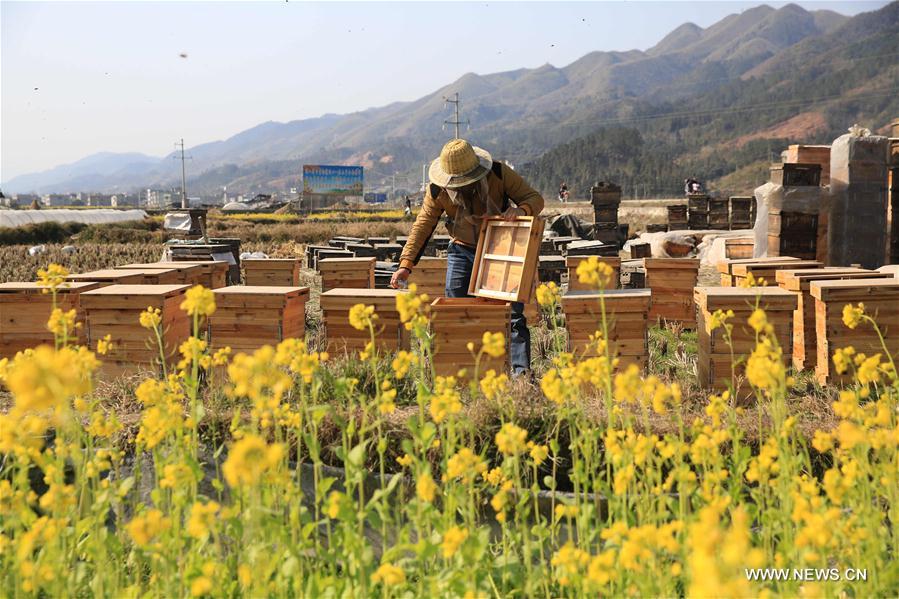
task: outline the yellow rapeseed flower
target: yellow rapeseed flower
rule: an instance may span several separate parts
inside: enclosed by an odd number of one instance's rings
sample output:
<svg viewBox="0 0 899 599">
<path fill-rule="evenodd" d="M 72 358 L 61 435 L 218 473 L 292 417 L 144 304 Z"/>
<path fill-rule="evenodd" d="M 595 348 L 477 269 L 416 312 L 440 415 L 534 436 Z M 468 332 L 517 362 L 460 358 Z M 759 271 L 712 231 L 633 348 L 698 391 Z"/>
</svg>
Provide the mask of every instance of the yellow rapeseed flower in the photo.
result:
<svg viewBox="0 0 899 599">
<path fill-rule="evenodd" d="M 69 271 L 64 267 L 58 264 L 51 264 L 45 269 L 39 269 L 37 273 L 38 275 L 37 285 L 44 288 L 44 293 L 54 291 L 58 288 L 63 287 L 67 287 L 66 277 L 69 275 Z"/>
<path fill-rule="evenodd" d="M 349 322 L 353 328 L 361 331 L 369 329 L 378 318 L 373 305 L 355 304 L 349 311 L 348 316 Z"/>
<path fill-rule="evenodd" d="M 427 471 L 419 476 L 416 482 L 416 494 L 419 499 L 430 504 L 434 500 L 437 488 L 433 478 Z"/>
<path fill-rule="evenodd" d="M 171 519 L 167 517 L 159 510 L 154 508 L 149 510 L 143 514 L 137 516 L 126 525 L 126 529 L 136 545 L 143 548 L 149 546 L 157 536 L 168 530 L 171 526 Z"/>
<path fill-rule="evenodd" d="M 107 355 L 113 349 L 114 345 L 113 346 L 111 335 L 107 334 L 106 336 L 101 339 L 97 340 L 97 354 L 103 355 Z"/>
<path fill-rule="evenodd" d="M 506 374 L 497 375 L 495 370 L 489 369 L 480 382 L 479 386 L 486 399 L 493 401 L 507 390 L 509 378 Z"/>
<path fill-rule="evenodd" d="M 501 357 L 506 354 L 505 336 L 500 332 L 493 333 L 489 332 L 485 332 L 482 337 L 482 350 L 490 356 L 496 358 Z"/>
<path fill-rule="evenodd" d="M 216 311 L 215 299 L 213 291 L 200 285 L 197 285 L 187 290 L 185 298 L 180 305 L 181 309 L 186 311 L 190 316 L 210 316 Z"/>
<path fill-rule="evenodd" d="M 401 584 L 407 579 L 402 569 L 390 563 L 383 563 L 371 576 L 371 581 L 374 583 L 382 583 L 386 586 L 393 586 Z"/>
<path fill-rule="evenodd" d="M 155 329 L 159 327 L 162 321 L 161 312 L 160 308 L 155 308 L 149 305 L 146 310 L 141 313 L 139 320 L 142 327 L 148 329 Z"/>
<path fill-rule="evenodd" d="M 284 456 L 285 450 L 282 444 L 269 445 L 259 436 L 251 434 L 241 439 L 234 444 L 222 468 L 225 478 L 231 487 L 254 485 L 266 472 L 277 468 Z"/>
<path fill-rule="evenodd" d="M 526 447 L 527 431 L 519 427 L 512 423 L 505 423 L 497 433 L 495 439 L 498 450 L 505 455 L 510 456 L 517 455 L 525 451 Z"/>
<path fill-rule="evenodd" d="M 561 291 L 554 281 L 549 283 L 539 285 L 536 291 L 536 297 L 539 305 L 543 308 L 548 309 L 560 303 L 561 295 Z"/>
<path fill-rule="evenodd" d="M 613 281 L 614 271 L 612 267 L 607 263 L 594 256 L 590 256 L 578 264 L 576 272 L 579 282 L 588 286 L 593 289 L 600 290 L 606 289 L 610 287 Z"/>
<path fill-rule="evenodd" d="M 443 556 L 448 559 L 455 555 L 462 543 L 468 538 L 469 534 L 468 530 L 457 526 L 453 526 L 444 533 L 441 545 Z"/>
<path fill-rule="evenodd" d="M 847 304 L 843 307 L 842 318 L 843 322 L 849 329 L 855 329 L 861 322 L 864 315 L 865 307 L 864 303 L 859 302 L 855 308 L 851 304 Z"/>
<path fill-rule="evenodd" d="M 448 459 L 446 474 L 449 479 L 461 479 L 463 483 L 469 483 L 473 481 L 480 475 L 487 471 L 487 463 L 469 448 L 463 447 Z"/>
<path fill-rule="evenodd" d="M 207 503 L 195 502 L 191 508 L 190 514 L 187 525 L 187 532 L 192 537 L 201 540 L 208 537 L 217 520 L 216 515 L 219 511 L 221 506 L 216 501 L 210 501 Z"/>
<path fill-rule="evenodd" d="M 400 350 L 396 355 L 391 364 L 393 370 L 397 379 L 403 379 L 408 373 L 411 367 L 412 366 L 418 364 L 418 356 L 408 351 Z"/>
</svg>

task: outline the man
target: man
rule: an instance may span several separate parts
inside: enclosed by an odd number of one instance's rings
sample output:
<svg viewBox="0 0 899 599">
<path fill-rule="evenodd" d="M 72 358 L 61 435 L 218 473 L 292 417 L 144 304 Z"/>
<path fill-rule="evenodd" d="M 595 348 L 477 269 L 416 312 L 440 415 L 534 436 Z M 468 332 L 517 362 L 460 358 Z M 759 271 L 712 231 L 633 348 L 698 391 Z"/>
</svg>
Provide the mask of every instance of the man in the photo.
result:
<svg viewBox="0 0 899 599">
<path fill-rule="evenodd" d="M 408 278 L 421 256 L 442 215 L 447 214 L 446 227 L 452 239 L 449 245 L 445 293 L 447 297 L 466 297 L 474 264 L 475 252 L 483 218 L 498 215 L 510 220 L 520 216 L 537 216 L 544 207 L 544 199 L 507 165 L 493 160 L 488 152 L 456 138 L 445 145 L 439 157 L 432 162 L 429 171 L 430 184 L 401 256 L 399 267 L 391 279 L 391 287 L 396 288 Z M 530 371 L 530 337 L 524 312 L 524 304 L 512 302 L 510 352 L 511 363 L 516 376 Z"/>
</svg>

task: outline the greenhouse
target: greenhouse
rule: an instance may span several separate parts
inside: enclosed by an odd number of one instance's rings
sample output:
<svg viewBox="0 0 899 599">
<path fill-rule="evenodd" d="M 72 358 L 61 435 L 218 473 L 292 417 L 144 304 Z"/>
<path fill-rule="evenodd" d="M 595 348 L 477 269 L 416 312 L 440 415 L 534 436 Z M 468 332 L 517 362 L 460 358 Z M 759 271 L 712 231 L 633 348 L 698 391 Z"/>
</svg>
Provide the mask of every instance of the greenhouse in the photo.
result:
<svg viewBox="0 0 899 599">
<path fill-rule="evenodd" d="M 91 210 L 55 209 L 51 210 L 6 210 L 0 211 L 0 227 L 14 228 L 46 222 L 69 223 L 102 224 L 136 221 L 140 221 L 147 217 L 146 211 L 136 209 L 128 210 L 100 209 Z"/>
</svg>

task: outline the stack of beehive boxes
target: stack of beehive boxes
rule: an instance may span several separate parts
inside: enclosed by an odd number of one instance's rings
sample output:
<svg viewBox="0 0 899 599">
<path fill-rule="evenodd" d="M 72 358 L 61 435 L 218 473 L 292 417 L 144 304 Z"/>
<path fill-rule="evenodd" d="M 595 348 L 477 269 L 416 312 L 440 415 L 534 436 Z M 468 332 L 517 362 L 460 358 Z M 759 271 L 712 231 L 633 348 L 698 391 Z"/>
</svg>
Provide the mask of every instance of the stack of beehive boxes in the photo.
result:
<svg viewBox="0 0 899 599">
<path fill-rule="evenodd" d="M 299 282 L 300 260 L 293 258 L 288 259 L 246 259 L 241 261 L 244 269 L 244 281 L 247 286 L 298 286 Z"/>
<path fill-rule="evenodd" d="M 694 230 L 698 230 L 707 229 L 709 225 L 709 197 L 705 194 L 690 194 L 688 197 L 688 221 L 689 229 Z"/>
<path fill-rule="evenodd" d="M 8 282 L 0 284 L 0 358 L 12 358 L 17 352 L 44 344 L 54 345 L 54 336 L 47 327 L 48 321 L 53 309 L 53 295 L 43 293 L 45 289 L 32 282 Z M 99 288 L 101 284 L 92 282 L 74 282 L 57 289 L 56 306 L 65 312 L 76 310 L 76 320 L 83 326 L 71 332 L 72 342 L 79 344 L 85 344 L 87 330 L 84 324 L 84 316 L 80 298 L 81 293 Z"/>
<path fill-rule="evenodd" d="M 375 272 L 376 258 L 372 257 L 365 258 L 335 258 L 319 259 L 318 268 L 321 274 L 323 291 L 339 288 L 370 289 L 375 288 Z"/>
<path fill-rule="evenodd" d="M 439 297 L 431 305 L 431 325 L 434 337 L 434 366 L 436 374 L 443 376 L 456 375 L 458 371 L 465 370 L 468 376 L 475 376 L 476 355 L 480 352 L 484 333 L 503 333 L 507 350 L 503 356 L 494 358 L 484 353 L 477 364 L 479 376 L 491 369 L 499 374 L 509 371 L 509 357 L 508 346 L 510 338 L 510 302 L 480 298 L 453 298 Z M 467 347 L 469 342 L 474 343 L 474 354 Z"/>
<path fill-rule="evenodd" d="M 415 284 L 417 293 L 422 294 L 426 294 L 431 298 L 441 297 L 445 295 L 447 264 L 447 258 L 427 257 L 422 257 L 413 269 L 408 281 L 409 284 Z"/>
<path fill-rule="evenodd" d="M 586 292 L 568 293 L 562 296 L 562 307 L 569 339 L 569 349 L 578 356 L 595 356 L 595 345 L 590 344 L 590 336 L 603 331 L 603 313 L 605 313 L 610 356 L 619 358 L 621 368 L 633 363 L 645 369 L 648 355 L 647 342 L 647 328 L 652 295 L 650 290 L 612 290 L 601 293 Z"/>
<path fill-rule="evenodd" d="M 874 271 L 856 268 L 831 267 L 800 270 L 778 270 L 775 275 L 778 285 L 783 289 L 797 293 L 798 299 L 797 309 L 794 313 L 793 330 L 793 345 L 792 354 L 794 367 L 798 369 L 814 369 L 817 364 L 816 313 L 815 300 L 809 293 L 812 281 L 874 279 L 883 278 L 888 275 Z"/>
<path fill-rule="evenodd" d="M 590 258 L 586 256 L 568 256 L 565 260 L 566 267 L 568 272 L 568 291 L 599 291 L 579 281 L 577 273 L 578 266 L 584 261 Z M 612 268 L 613 272 L 611 280 L 608 289 L 615 289 L 620 287 L 620 280 L 621 258 L 599 257 L 598 260 L 603 263 L 607 264 Z"/>
<path fill-rule="evenodd" d="M 786 163 L 772 165 L 770 169 L 772 183 L 781 186 L 781 191 L 769 199 L 767 230 L 767 255 L 772 256 L 788 255 L 806 259 L 818 259 L 818 238 L 825 233 L 819 226 L 820 214 L 820 185 L 821 167 L 817 164 Z"/>
<path fill-rule="evenodd" d="M 309 297 L 309 289 L 305 287 L 292 287 L 232 286 L 214 290 L 216 310 L 208 319 L 209 339 L 213 348 L 231 347 L 235 351 L 251 352 L 265 345 L 275 345 L 286 339 L 294 338 L 303 339 L 305 334 L 305 305 Z"/>
<path fill-rule="evenodd" d="M 777 287 L 740 288 L 706 287 L 697 287 L 694 292 L 698 316 L 698 343 L 699 349 L 697 363 L 699 382 L 705 388 L 720 392 L 730 387 L 732 383 L 740 390 L 747 390 L 748 386 L 739 384 L 745 372 L 745 359 L 756 346 L 756 332 L 748 323 L 749 318 L 757 306 L 765 311 L 768 322 L 773 325 L 775 338 L 782 349 L 785 367 L 791 364 L 793 313 L 797 306 L 797 294 Z M 735 315 L 726 322 L 733 325 L 729 346 L 724 326 L 711 330 L 710 319 L 716 310 L 732 310 Z"/>
<path fill-rule="evenodd" d="M 621 186 L 606 182 L 601 182 L 591 188 L 591 200 L 594 210 L 594 240 L 609 244 L 618 245 L 618 228 L 619 224 L 618 215 L 621 199 Z"/>
<path fill-rule="evenodd" d="M 752 213 L 752 205 L 754 202 L 754 197 L 748 196 L 732 196 L 729 198 L 730 208 L 730 221 L 732 230 L 747 229 L 752 228 L 754 224 L 751 219 Z"/>
<path fill-rule="evenodd" d="M 709 228 L 715 230 L 730 230 L 729 201 L 727 198 L 709 198 L 709 210 L 708 214 Z"/>
<path fill-rule="evenodd" d="M 782 153 L 782 161 L 785 163 L 791 163 L 814 164 L 819 165 L 821 169 L 820 180 L 820 185 L 825 186 L 830 184 L 830 167 L 831 145 L 789 145 L 787 150 Z"/>
<path fill-rule="evenodd" d="M 746 238 L 731 238 L 725 239 L 725 256 L 728 260 L 735 259 L 747 259 L 751 258 L 754 252 L 754 241 L 751 236 Z"/>
<path fill-rule="evenodd" d="M 688 211 L 688 206 L 681 204 L 676 205 L 671 205 L 667 206 L 668 224 L 668 229 L 672 231 L 677 230 L 684 230 L 688 229 L 688 219 L 687 215 Z"/>
<path fill-rule="evenodd" d="M 886 343 L 886 351 L 895 357 L 899 351 L 899 279 L 883 278 L 885 279 L 812 281 L 809 294 L 815 299 L 816 323 L 816 346 L 817 350 L 816 377 L 821 384 L 848 384 L 852 382 L 853 371 L 840 375 L 835 370 L 832 358 L 835 350 L 851 346 L 858 352 L 871 356 L 878 353 L 884 354 L 884 349 L 878 336 L 869 323 L 864 322 L 852 330 L 843 322 L 843 308 L 848 304 L 855 306 L 860 302 L 865 304 L 865 312 L 875 318 Z"/>
<path fill-rule="evenodd" d="M 97 341 L 108 335 L 112 338 L 113 348 L 103 359 L 102 373 L 108 377 L 134 373 L 142 370 L 158 372 L 160 365 L 160 348 L 153 332 L 141 326 L 139 315 L 149 307 L 156 308 L 161 311 L 162 349 L 167 364 L 172 365 L 179 360 L 178 348 L 191 334 L 191 318 L 179 307 L 189 286 L 185 285 L 111 285 L 80 294 L 81 306 L 85 312 L 90 346 L 94 347 Z"/>
<path fill-rule="evenodd" d="M 348 318 L 350 309 L 357 304 L 373 306 L 378 317 L 374 324 L 376 345 L 379 350 L 390 352 L 409 348 L 409 335 L 402 323 L 396 305 L 396 296 L 406 291 L 387 289 L 354 289 L 338 288 L 323 292 L 319 298 L 329 351 L 334 352 L 356 352 L 364 349 L 371 337 L 368 330 L 359 331 L 351 326 Z"/>
<path fill-rule="evenodd" d="M 699 264 L 699 259 L 673 258 L 645 258 L 644 262 L 646 286 L 652 290 L 652 301 L 649 314 L 650 321 L 662 320 L 681 323 L 689 329 L 695 326 L 695 311 L 693 305 L 693 288 L 697 285 Z"/>
</svg>

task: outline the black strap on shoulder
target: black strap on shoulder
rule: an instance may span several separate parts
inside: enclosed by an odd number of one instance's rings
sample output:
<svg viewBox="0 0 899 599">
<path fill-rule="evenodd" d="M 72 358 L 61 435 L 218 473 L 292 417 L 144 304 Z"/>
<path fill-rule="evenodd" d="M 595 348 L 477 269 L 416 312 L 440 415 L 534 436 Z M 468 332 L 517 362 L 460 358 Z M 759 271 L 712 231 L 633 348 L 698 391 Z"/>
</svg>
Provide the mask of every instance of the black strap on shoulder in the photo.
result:
<svg viewBox="0 0 899 599">
<path fill-rule="evenodd" d="M 496 161 L 492 162 L 491 170 L 495 176 L 502 180 L 503 176 L 502 171 L 502 163 Z"/>
<path fill-rule="evenodd" d="M 431 198 L 436 200 L 437 196 L 441 193 L 442 189 L 441 187 L 433 183 L 432 182 L 429 186 L 429 190 L 431 197 Z"/>
</svg>

